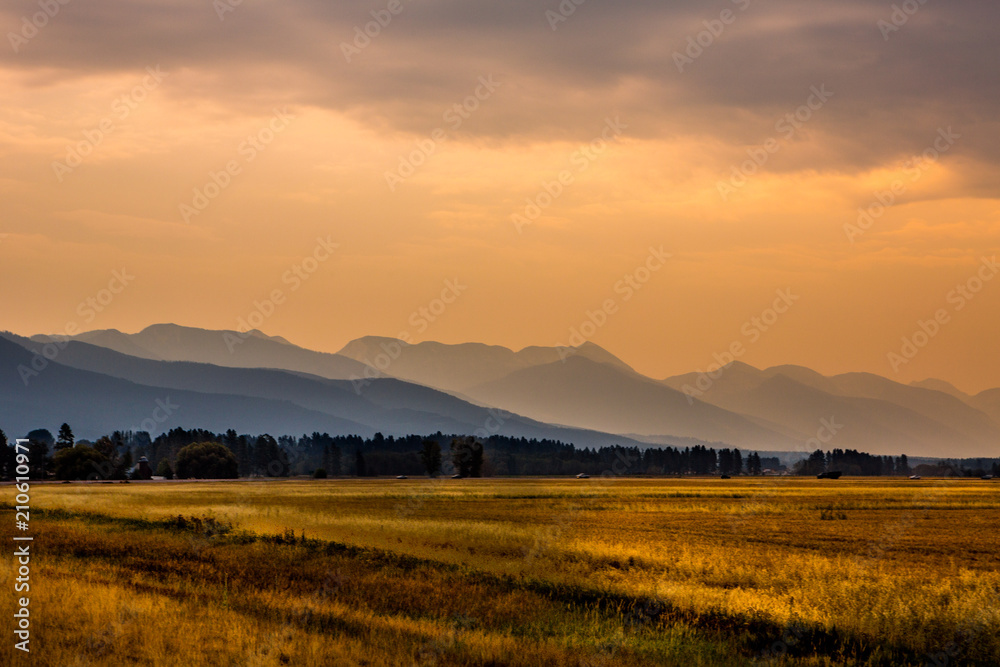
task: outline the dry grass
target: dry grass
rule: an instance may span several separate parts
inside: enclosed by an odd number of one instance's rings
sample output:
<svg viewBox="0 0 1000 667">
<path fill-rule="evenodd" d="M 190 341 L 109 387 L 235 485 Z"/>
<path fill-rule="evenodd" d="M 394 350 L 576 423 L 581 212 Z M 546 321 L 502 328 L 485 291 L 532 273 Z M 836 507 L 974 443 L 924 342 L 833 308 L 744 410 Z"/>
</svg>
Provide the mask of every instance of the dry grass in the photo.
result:
<svg viewBox="0 0 1000 667">
<path fill-rule="evenodd" d="M 954 664 L 1000 664 L 1000 484 L 975 481 L 760 479 L 726 480 L 483 480 L 344 480 L 207 483 L 35 485 L 31 503 L 49 513 L 33 516 L 37 552 L 33 567 L 34 658 L 55 665 L 383 665 L 573 665 L 744 664 L 763 659 L 779 664 L 926 664 L 935 653 Z M 224 535 L 166 524 L 176 516 L 208 516 L 234 530 Z M 0 651 L 4 664 L 23 664 L 7 644 Z M 13 600 L 5 595 L 0 613 L 9 618 Z M 7 516 L 2 529 L 8 542 L 13 516 Z"/>
</svg>

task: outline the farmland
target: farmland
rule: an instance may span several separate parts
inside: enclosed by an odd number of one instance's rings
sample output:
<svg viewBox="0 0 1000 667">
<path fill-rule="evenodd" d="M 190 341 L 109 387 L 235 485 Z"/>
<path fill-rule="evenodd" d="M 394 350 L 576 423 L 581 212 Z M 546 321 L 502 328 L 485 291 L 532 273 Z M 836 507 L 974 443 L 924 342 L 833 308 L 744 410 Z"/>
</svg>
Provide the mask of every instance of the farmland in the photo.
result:
<svg viewBox="0 0 1000 667">
<path fill-rule="evenodd" d="M 1000 483 L 972 480 L 742 478 L 732 479 L 438 479 L 355 479 L 105 484 L 39 484 L 33 486 L 32 656 L 20 655 L 8 641 L 0 650 L 3 664 L 104 665 L 698 665 L 789 664 L 799 665 L 1000 664 Z M 2 530 L 7 544 L 13 531 L 13 511 L 8 503 Z M 9 619 L 15 601 L 7 594 L 2 612 Z M 11 588 L 12 567 L 0 575 Z"/>
</svg>

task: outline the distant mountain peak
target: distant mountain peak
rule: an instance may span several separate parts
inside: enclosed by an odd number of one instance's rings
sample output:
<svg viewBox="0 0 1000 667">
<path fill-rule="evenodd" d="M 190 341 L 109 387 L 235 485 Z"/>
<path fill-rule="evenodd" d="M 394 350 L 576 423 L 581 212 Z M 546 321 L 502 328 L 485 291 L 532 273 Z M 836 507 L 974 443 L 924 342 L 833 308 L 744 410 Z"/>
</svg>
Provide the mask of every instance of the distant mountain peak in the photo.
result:
<svg viewBox="0 0 1000 667">
<path fill-rule="evenodd" d="M 597 363 L 609 364 L 632 373 L 637 373 L 632 367 L 615 355 L 604 348 L 590 341 L 586 341 L 575 348 L 567 348 L 573 351 L 571 356 L 581 356 Z M 564 357 L 568 352 L 564 348 L 561 353 Z"/>
<path fill-rule="evenodd" d="M 139 331 L 136 335 L 147 335 L 169 333 L 192 332 L 206 332 L 211 330 L 200 327 L 193 327 L 171 323 L 158 323 L 149 325 Z"/>
<path fill-rule="evenodd" d="M 923 380 L 911 382 L 910 386 L 937 391 L 949 394 L 957 398 L 964 400 L 968 399 L 969 395 L 963 392 L 949 382 L 934 378 L 928 378 Z"/>
<path fill-rule="evenodd" d="M 82 333 L 70 338 L 139 358 L 167 361 L 187 361 L 213 364 L 226 367 L 259 368 L 275 368 L 316 375 L 330 379 L 345 379 L 365 376 L 368 369 L 364 365 L 346 357 L 307 349 L 293 344 L 283 337 L 268 335 L 257 329 L 244 332 L 232 330 L 215 330 L 168 323 L 157 323 L 146 327 L 137 333 L 128 334 L 115 330 L 97 330 Z M 34 337 L 35 342 L 47 342 L 47 337 Z"/>
<path fill-rule="evenodd" d="M 194 327 L 172 323 L 158 323 L 145 327 L 135 336 L 163 336 L 167 335 L 178 336 L 190 333 L 203 334 L 234 334 L 246 337 L 252 337 L 263 340 L 272 341 L 287 345 L 295 345 L 283 337 L 269 335 L 256 328 L 245 331 L 240 331 L 233 329 L 208 329 L 200 327 Z"/>
<path fill-rule="evenodd" d="M 594 362 L 613 366 L 630 373 L 636 373 L 630 366 L 600 346 L 589 342 L 573 348 L 530 346 L 516 352 L 505 346 L 474 342 L 455 344 L 429 341 L 407 344 L 396 338 L 373 336 L 363 336 L 349 342 L 337 353 L 357 361 L 375 366 L 388 375 L 448 391 L 462 393 L 466 389 L 499 378 L 522 369 L 562 361 L 572 356 L 584 357 Z"/>
</svg>

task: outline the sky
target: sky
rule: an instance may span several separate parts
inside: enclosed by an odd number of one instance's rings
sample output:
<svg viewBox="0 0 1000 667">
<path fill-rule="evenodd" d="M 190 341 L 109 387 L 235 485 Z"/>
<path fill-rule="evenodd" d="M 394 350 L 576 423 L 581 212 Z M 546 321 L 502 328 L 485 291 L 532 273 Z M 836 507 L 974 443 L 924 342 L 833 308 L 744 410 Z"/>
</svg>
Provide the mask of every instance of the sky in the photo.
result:
<svg viewBox="0 0 1000 667">
<path fill-rule="evenodd" d="M 4 290 L 1 328 L 24 334 L 112 328 L 133 332 L 160 321 L 221 330 L 250 325 L 309 348 L 331 351 L 364 334 L 520 347 L 595 342 L 653 378 L 707 368 L 732 356 L 757 367 L 799 363 L 828 374 L 863 370 L 906 382 L 938 376 L 971 393 L 1000 385 L 1000 266 L 1000 131 L 999 6 L 992 0 L 825 1 L 814 0 L 622 1 L 261 0 L 10 0 L 0 12 L 0 280 Z"/>
</svg>

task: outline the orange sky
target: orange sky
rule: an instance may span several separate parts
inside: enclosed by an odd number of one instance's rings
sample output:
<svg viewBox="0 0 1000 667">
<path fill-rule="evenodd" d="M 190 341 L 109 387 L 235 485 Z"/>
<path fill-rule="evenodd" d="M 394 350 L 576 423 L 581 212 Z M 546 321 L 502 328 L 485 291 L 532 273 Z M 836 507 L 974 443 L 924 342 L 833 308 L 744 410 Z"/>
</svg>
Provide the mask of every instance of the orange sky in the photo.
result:
<svg viewBox="0 0 1000 667">
<path fill-rule="evenodd" d="M 567 344 L 574 328 L 654 378 L 705 368 L 736 341 L 746 346 L 741 360 L 759 367 L 798 362 L 828 374 L 862 369 L 903 381 L 939 376 L 970 392 L 1000 385 L 1000 283 L 987 261 L 1000 253 L 998 172 L 996 7 L 988 3 L 927 4 L 904 21 L 881 2 L 803 3 L 681 2 L 662 9 L 637 2 L 583 4 L 563 22 L 545 15 L 559 3 L 406 2 L 362 49 L 351 40 L 390 3 L 270 2 L 234 5 L 220 18 L 210 2 L 132 2 L 65 4 L 34 33 L 23 24 L 40 6 L 22 1 L 0 10 L 0 24 L 8 34 L 0 58 L 0 271 L 4 300 L 2 327 L 24 335 L 111 327 L 133 332 L 157 321 L 229 329 L 261 310 L 263 331 L 330 352 L 357 336 L 409 334 L 414 340 L 477 341 L 512 346 Z M 797 296 L 783 314 L 768 313 L 780 289 Z M 859 207 L 877 214 L 858 227 Z M 660 266 L 649 248 L 671 255 Z M 127 285 L 111 281 L 124 268 Z"/>
</svg>

